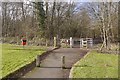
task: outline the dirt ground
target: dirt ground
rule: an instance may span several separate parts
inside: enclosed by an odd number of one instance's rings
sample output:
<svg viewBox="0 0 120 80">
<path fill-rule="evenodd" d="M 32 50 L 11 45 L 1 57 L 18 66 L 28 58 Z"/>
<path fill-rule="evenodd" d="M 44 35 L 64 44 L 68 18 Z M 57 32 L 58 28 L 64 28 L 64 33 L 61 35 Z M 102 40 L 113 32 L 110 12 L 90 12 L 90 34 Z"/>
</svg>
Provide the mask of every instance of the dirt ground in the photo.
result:
<svg viewBox="0 0 120 80">
<path fill-rule="evenodd" d="M 69 73 L 72 66 L 72 65 L 82 58 L 83 56 L 87 54 L 88 51 L 86 50 L 82 50 L 79 48 L 62 48 L 58 49 L 49 54 L 41 63 L 40 67 L 37 67 L 33 69 L 33 70 L 29 72 L 25 75 L 21 78 L 67 78 L 69 77 Z M 63 69 L 61 68 L 62 64 L 62 59 L 61 61 L 62 56 L 65 56 L 65 65 L 67 68 L 68 69 Z"/>
</svg>

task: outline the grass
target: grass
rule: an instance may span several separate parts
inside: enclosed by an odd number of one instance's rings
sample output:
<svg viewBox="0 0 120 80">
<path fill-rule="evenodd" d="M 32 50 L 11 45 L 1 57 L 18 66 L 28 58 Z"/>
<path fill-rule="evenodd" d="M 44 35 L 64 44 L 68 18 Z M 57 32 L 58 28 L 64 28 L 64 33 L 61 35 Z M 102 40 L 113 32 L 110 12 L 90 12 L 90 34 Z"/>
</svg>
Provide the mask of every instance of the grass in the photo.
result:
<svg viewBox="0 0 120 80">
<path fill-rule="evenodd" d="M 104 54 L 98 53 L 95 51 L 91 51 L 86 57 L 82 59 L 77 63 L 74 65 L 73 72 L 72 74 L 74 78 L 118 78 L 118 55 L 110 54 Z"/>
<path fill-rule="evenodd" d="M 4 44 L 2 44 L 2 77 L 3 77 L 14 71 L 27 64 L 33 61 L 36 57 L 36 55 L 40 54 L 41 55 L 45 50 L 45 46 L 44 48 L 35 46 L 25 46 L 24 50 L 23 47 L 19 45 Z"/>
</svg>

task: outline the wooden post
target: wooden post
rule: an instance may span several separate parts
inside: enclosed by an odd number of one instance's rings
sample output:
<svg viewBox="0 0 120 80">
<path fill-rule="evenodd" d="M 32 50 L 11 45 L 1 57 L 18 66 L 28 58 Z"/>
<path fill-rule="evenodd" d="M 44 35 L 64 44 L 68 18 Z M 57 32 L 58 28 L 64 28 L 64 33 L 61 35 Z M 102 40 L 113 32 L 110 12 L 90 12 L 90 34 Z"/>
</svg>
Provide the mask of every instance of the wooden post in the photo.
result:
<svg viewBox="0 0 120 80">
<path fill-rule="evenodd" d="M 62 69 L 65 69 L 65 56 L 62 56 Z"/>
<path fill-rule="evenodd" d="M 41 56 L 37 55 L 36 60 L 36 67 L 40 67 L 40 57 Z"/>
<path fill-rule="evenodd" d="M 80 39 L 80 48 L 82 48 L 82 39 Z"/>
<path fill-rule="evenodd" d="M 70 48 L 74 47 L 73 46 L 73 40 L 71 36 L 70 38 Z"/>
<path fill-rule="evenodd" d="M 56 48 L 57 44 L 57 39 L 58 38 L 54 37 L 54 48 Z"/>
</svg>

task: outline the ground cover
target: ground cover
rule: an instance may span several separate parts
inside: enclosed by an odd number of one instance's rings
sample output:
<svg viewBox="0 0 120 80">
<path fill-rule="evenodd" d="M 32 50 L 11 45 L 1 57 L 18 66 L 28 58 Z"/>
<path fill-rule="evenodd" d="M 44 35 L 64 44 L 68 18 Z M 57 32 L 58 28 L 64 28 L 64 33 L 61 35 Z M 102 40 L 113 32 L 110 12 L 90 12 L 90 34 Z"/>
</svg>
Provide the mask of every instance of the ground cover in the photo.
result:
<svg viewBox="0 0 120 80">
<path fill-rule="evenodd" d="M 40 54 L 40 55 L 47 50 L 46 49 L 45 47 L 33 46 L 25 46 L 24 49 L 22 45 L 16 45 L 6 44 L 2 44 L 2 67 L 1 65 L 2 69 L 2 77 L 3 77 L 12 72 L 29 63 L 33 61 L 36 57 L 36 55 Z"/>
<path fill-rule="evenodd" d="M 118 78 L 118 55 L 112 54 L 103 54 L 99 53 L 96 51 L 91 51 L 86 57 L 77 62 L 74 66 L 72 74 L 74 78 Z"/>
</svg>

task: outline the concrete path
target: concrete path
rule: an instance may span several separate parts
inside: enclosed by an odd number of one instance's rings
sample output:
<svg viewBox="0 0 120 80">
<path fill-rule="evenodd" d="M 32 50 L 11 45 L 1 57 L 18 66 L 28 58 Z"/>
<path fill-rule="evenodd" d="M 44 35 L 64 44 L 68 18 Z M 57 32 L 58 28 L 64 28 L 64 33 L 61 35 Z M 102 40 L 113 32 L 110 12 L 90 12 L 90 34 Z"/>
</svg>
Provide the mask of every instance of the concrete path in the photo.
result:
<svg viewBox="0 0 120 80">
<path fill-rule="evenodd" d="M 25 75 L 24 74 L 23 78 L 67 78 L 69 77 L 70 67 L 80 59 L 87 53 L 87 51 L 81 50 L 78 48 L 61 48 L 59 49 L 54 51 L 43 60 L 41 64 L 41 67 L 37 67 L 33 69 L 33 70 L 29 72 Z M 62 63 L 61 58 L 63 56 L 65 56 L 65 59 L 66 67 L 69 67 L 69 69 L 62 69 L 61 67 Z"/>
</svg>

